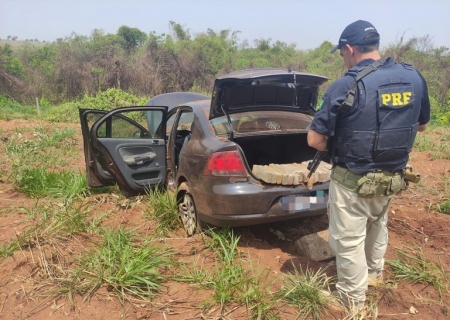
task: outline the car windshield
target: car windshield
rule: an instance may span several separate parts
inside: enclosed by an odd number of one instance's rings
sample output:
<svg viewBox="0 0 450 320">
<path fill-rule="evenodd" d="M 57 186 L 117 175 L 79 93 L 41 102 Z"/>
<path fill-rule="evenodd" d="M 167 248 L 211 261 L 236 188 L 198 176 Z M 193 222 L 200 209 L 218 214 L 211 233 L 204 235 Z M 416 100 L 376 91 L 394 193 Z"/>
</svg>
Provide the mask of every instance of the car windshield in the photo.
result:
<svg viewBox="0 0 450 320">
<path fill-rule="evenodd" d="M 257 111 L 253 112 L 245 112 L 233 114 L 230 115 L 231 122 L 235 133 L 244 133 L 272 131 L 281 132 L 303 131 L 307 129 L 311 122 L 311 118 L 305 114 L 293 112 L 273 111 Z M 226 117 L 224 116 L 210 120 L 216 134 L 217 135 L 229 134 L 229 125 Z"/>
</svg>

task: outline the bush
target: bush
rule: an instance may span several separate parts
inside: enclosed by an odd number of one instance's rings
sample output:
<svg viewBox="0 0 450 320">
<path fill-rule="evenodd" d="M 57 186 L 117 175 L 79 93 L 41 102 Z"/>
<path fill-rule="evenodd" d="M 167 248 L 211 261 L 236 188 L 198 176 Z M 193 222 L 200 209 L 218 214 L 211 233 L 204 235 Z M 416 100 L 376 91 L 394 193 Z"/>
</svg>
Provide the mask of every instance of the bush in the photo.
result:
<svg viewBox="0 0 450 320">
<path fill-rule="evenodd" d="M 96 96 L 85 95 L 80 101 L 76 101 L 68 102 L 54 108 L 50 109 L 48 113 L 44 117 L 46 120 L 58 122 L 74 122 L 78 121 L 78 108 L 86 109 L 111 110 L 118 107 L 137 106 L 144 106 L 149 99 L 145 97 L 140 97 L 140 98 L 119 89 L 112 88 L 103 92 L 99 92 Z"/>
</svg>

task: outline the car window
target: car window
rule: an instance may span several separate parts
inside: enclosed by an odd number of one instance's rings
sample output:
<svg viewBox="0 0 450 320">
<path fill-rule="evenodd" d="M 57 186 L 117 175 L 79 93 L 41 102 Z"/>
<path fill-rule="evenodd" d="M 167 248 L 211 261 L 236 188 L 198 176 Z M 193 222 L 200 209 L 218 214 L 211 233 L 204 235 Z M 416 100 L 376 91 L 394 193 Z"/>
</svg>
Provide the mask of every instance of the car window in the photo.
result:
<svg viewBox="0 0 450 320">
<path fill-rule="evenodd" d="M 183 111 L 178 122 L 177 127 L 177 131 L 180 130 L 191 130 L 191 126 L 193 121 L 194 115 L 192 111 Z"/>
<path fill-rule="evenodd" d="M 106 121 L 98 128 L 97 135 L 100 138 L 120 138 L 141 139 L 145 139 L 152 138 L 150 133 L 148 129 L 146 113 L 145 111 L 126 111 L 126 112 L 115 114 L 111 119 Z M 149 112 L 157 112 L 161 113 L 161 111 L 157 110 Z M 157 138 L 159 137 L 152 137 Z"/>
<path fill-rule="evenodd" d="M 91 126 L 105 114 L 103 113 L 88 113 L 86 117 L 87 124 L 89 129 L 93 127 Z"/>
<path fill-rule="evenodd" d="M 235 133 L 263 132 L 264 131 L 290 132 L 294 130 L 304 130 L 308 128 L 311 122 L 311 118 L 305 114 L 293 112 L 275 111 L 259 111 L 257 112 L 245 112 L 233 114 L 230 115 L 231 122 Z M 210 120 L 211 123 L 217 135 L 228 134 L 229 132 L 229 127 L 227 118 L 224 116 Z"/>
</svg>

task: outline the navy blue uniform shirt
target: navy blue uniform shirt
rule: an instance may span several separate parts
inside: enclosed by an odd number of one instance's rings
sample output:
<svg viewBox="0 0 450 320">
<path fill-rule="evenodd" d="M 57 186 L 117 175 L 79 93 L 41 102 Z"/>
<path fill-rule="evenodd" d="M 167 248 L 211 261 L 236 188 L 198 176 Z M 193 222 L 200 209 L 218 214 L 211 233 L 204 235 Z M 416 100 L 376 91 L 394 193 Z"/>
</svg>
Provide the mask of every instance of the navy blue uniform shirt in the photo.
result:
<svg viewBox="0 0 450 320">
<path fill-rule="evenodd" d="M 355 82 L 355 78 L 350 75 L 345 75 L 331 84 L 325 94 L 320 108 L 315 115 L 310 128 L 311 129 L 318 133 L 329 137 L 334 136 L 335 131 L 335 127 L 339 113 L 338 109 L 346 98 L 347 94 L 351 89 Z M 418 121 L 420 125 L 428 123 L 430 119 L 430 104 L 428 94 L 428 89 L 425 81 L 422 75 L 417 71 L 423 83 L 423 97 L 420 115 Z M 367 66 L 373 63 L 376 60 L 370 59 L 366 59 L 359 62 L 356 66 Z M 392 58 L 387 58 L 388 62 L 392 61 Z"/>
</svg>

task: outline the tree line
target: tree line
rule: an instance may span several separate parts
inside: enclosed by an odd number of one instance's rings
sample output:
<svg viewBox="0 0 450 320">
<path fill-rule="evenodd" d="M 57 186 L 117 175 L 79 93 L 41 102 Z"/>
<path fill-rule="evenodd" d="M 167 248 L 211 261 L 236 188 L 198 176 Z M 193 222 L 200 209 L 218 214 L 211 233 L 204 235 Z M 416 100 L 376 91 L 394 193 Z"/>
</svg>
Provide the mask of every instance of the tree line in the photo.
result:
<svg viewBox="0 0 450 320">
<path fill-rule="evenodd" d="M 146 33 L 136 28 L 121 26 L 115 34 L 106 34 L 101 30 L 96 29 L 88 36 L 75 34 L 39 45 L 26 42 L 19 46 L 13 48 L 7 44 L 0 46 L 0 94 L 22 103 L 32 103 L 36 97 L 56 104 L 115 88 L 140 96 L 151 97 L 162 93 L 176 91 L 193 91 L 209 94 L 214 80 L 217 76 L 234 70 L 258 67 L 268 67 L 291 68 L 295 70 L 327 76 L 330 80 L 323 90 L 334 80 L 340 77 L 346 71 L 339 55 L 328 53 L 334 45 L 326 40 L 317 48 L 306 50 L 297 50 L 294 44 L 262 38 L 254 40 L 252 44 L 238 39 L 239 31 L 224 30 L 216 31 L 209 29 L 202 33 L 192 34 L 190 30 L 173 21 L 170 24 L 171 29 L 169 34 Z M 383 56 L 392 56 L 395 60 L 411 63 L 422 72 L 429 85 L 429 92 L 434 108 L 440 111 L 450 111 L 450 60 L 449 49 L 445 47 L 434 48 L 431 37 L 425 36 L 406 40 L 402 38 L 395 43 L 383 45 L 381 52 Z"/>
</svg>

